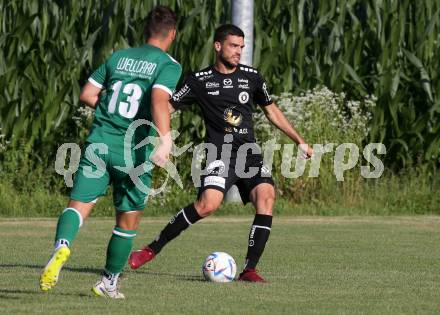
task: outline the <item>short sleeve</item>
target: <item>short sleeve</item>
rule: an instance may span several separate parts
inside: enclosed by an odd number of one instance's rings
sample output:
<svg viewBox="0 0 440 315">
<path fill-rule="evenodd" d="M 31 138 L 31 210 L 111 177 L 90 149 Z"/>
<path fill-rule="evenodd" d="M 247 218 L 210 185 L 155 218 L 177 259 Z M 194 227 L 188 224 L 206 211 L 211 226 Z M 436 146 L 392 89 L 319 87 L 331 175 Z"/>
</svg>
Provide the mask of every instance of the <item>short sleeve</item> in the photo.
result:
<svg viewBox="0 0 440 315">
<path fill-rule="evenodd" d="M 176 91 L 172 96 L 170 102 L 176 110 L 182 109 L 194 103 L 197 99 L 196 92 L 196 79 L 191 75 L 185 79 L 179 90 Z"/>
<path fill-rule="evenodd" d="M 254 94 L 254 99 L 257 104 L 262 106 L 266 106 L 272 104 L 273 102 L 269 94 L 266 81 L 263 78 L 260 74 L 257 74 L 256 87 Z"/>
<path fill-rule="evenodd" d="M 153 85 L 153 88 L 159 88 L 167 92 L 171 97 L 175 90 L 177 83 L 180 78 L 182 71 L 181 67 L 178 63 L 172 62 L 165 65 L 159 73 Z"/>
<path fill-rule="evenodd" d="M 100 65 L 92 74 L 89 78 L 88 81 L 95 86 L 101 89 L 103 89 L 105 86 L 107 75 L 107 70 L 106 63 Z"/>
</svg>

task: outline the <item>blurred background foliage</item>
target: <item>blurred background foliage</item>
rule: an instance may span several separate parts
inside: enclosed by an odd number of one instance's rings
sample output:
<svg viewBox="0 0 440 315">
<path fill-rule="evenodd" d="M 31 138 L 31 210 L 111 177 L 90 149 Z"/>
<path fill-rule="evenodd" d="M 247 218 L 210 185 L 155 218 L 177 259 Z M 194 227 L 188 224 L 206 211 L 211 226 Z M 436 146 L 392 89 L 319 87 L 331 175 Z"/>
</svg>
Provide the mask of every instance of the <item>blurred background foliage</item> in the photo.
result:
<svg viewBox="0 0 440 315">
<path fill-rule="evenodd" d="M 269 83 L 274 94 L 287 91 L 298 93 L 322 84 L 336 92 L 345 92 L 350 98 L 360 99 L 366 95 L 374 95 L 378 99 L 370 129 L 370 140 L 385 143 L 388 149 L 387 161 L 397 167 L 423 161 L 438 164 L 440 143 L 440 20 L 440 3 L 436 1 L 383 1 L 379 0 L 281 1 L 255 1 L 255 36 L 254 65 L 259 68 Z M 227 1 L 176 0 L 172 1 L 93 1 L 89 0 L 69 1 L 1 1 L 0 6 L 0 104 L 2 133 L 15 144 L 23 140 L 38 155 L 50 154 L 57 145 L 67 139 L 75 139 L 78 135 L 71 118 L 79 105 L 78 98 L 80 88 L 90 74 L 112 51 L 141 43 L 143 19 L 151 8 L 158 3 L 169 5 L 179 15 L 178 36 L 171 52 L 182 64 L 186 73 L 208 65 L 213 59 L 212 40 L 215 27 L 230 20 L 231 2 Z M 193 132 L 192 136 L 200 137 L 200 121 L 182 117 L 182 124 Z"/>
<path fill-rule="evenodd" d="M 281 1 L 255 0 L 254 64 L 267 80 L 273 94 L 280 95 L 283 91 L 299 95 L 320 86 L 325 86 L 335 93 L 344 93 L 349 100 L 360 101 L 373 96 L 377 106 L 371 109 L 372 116 L 364 142 L 382 142 L 387 146 L 386 165 L 396 171 L 423 164 L 430 174 L 437 169 L 440 161 L 440 2 L 433 0 L 418 1 L 406 0 L 330 0 L 326 1 L 310 0 Z M 214 30 L 219 24 L 230 22 L 231 1 L 202 0 L 146 1 L 142 0 L 110 1 L 79 0 L 75 1 L 49 0 L 19 1 L 0 1 L 0 166 L 2 174 L 12 174 L 19 187 L 32 169 L 34 178 L 49 178 L 48 173 L 57 176 L 57 180 L 45 180 L 51 189 L 62 189 L 63 184 L 52 169 L 57 149 L 64 142 L 82 142 L 89 122 L 78 123 L 80 106 L 78 99 L 80 89 L 92 71 L 97 67 L 115 50 L 138 45 L 143 41 L 143 21 L 149 10 L 156 4 L 169 5 L 179 16 L 177 38 L 170 53 L 182 64 L 185 73 L 202 68 L 213 61 L 212 39 Z M 200 142 L 205 134 L 202 120 L 188 111 L 177 116 L 173 124 L 181 133 L 177 143 Z M 313 122 L 317 128 L 322 128 L 321 122 Z"/>
</svg>

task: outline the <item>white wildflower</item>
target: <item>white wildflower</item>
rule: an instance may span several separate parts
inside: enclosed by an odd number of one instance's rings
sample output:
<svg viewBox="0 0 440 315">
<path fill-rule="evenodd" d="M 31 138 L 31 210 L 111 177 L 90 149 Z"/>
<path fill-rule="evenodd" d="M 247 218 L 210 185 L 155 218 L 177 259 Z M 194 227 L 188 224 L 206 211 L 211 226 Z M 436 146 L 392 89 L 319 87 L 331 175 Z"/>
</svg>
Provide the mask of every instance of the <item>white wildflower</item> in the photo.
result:
<svg viewBox="0 0 440 315">
<path fill-rule="evenodd" d="M 321 143 L 324 138 L 332 142 L 354 142 L 360 144 L 365 138 L 368 133 L 368 123 L 372 119 L 372 115 L 369 110 L 375 106 L 377 99 L 374 95 L 368 96 L 361 100 L 347 100 L 345 92 L 337 93 L 330 90 L 326 87 L 322 86 L 300 93 L 299 96 L 295 96 L 291 93 L 283 93 L 279 96 L 273 96 L 274 100 L 289 120 L 308 142 Z M 258 141 L 264 141 L 278 136 L 279 133 L 270 124 L 262 112 L 259 112 L 254 115 L 254 124 Z"/>
</svg>

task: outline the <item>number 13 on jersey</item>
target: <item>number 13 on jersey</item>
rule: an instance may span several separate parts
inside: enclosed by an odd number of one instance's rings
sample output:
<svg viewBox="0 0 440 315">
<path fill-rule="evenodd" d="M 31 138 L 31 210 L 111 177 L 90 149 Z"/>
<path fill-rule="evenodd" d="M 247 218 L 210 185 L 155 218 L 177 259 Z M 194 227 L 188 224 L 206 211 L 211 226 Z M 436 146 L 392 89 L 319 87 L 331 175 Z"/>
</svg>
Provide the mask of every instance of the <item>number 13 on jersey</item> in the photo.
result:
<svg viewBox="0 0 440 315">
<path fill-rule="evenodd" d="M 122 81 L 116 81 L 111 88 L 113 92 L 111 99 L 109 103 L 108 112 L 111 113 L 115 113 L 117 107 L 120 115 L 126 118 L 130 119 L 135 117 L 138 111 L 139 107 L 139 102 L 142 96 L 142 90 L 140 86 L 134 83 L 130 83 L 125 85 L 121 92 L 127 96 L 125 101 L 121 101 L 117 104 L 118 97 L 122 87 Z"/>
</svg>

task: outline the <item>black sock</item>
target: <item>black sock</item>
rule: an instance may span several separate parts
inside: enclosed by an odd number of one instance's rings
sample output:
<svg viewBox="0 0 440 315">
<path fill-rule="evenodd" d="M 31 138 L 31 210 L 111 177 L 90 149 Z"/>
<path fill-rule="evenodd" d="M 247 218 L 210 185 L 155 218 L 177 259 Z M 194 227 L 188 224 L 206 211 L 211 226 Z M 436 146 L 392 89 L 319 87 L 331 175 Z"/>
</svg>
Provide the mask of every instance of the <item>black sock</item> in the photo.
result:
<svg viewBox="0 0 440 315">
<path fill-rule="evenodd" d="M 272 223 L 272 216 L 268 215 L 256 214 L 250 231 L 249 238 L 247 255 L 246 256 L 245 269 L 254 269 L 258 263 L 269 237 Z"/>
<path fill-rule="evenodd" d="M 170 221 L 160 233 L 153 242 L 148 245 L 157 255 L 167 243 L 177 237 L 181 232 L 185 230 L 191 225 L 197 222 L 202 218 L 197 212 L 194 206 L 194 204 L 190 204 L 177 213 Z"/>
</svg>

